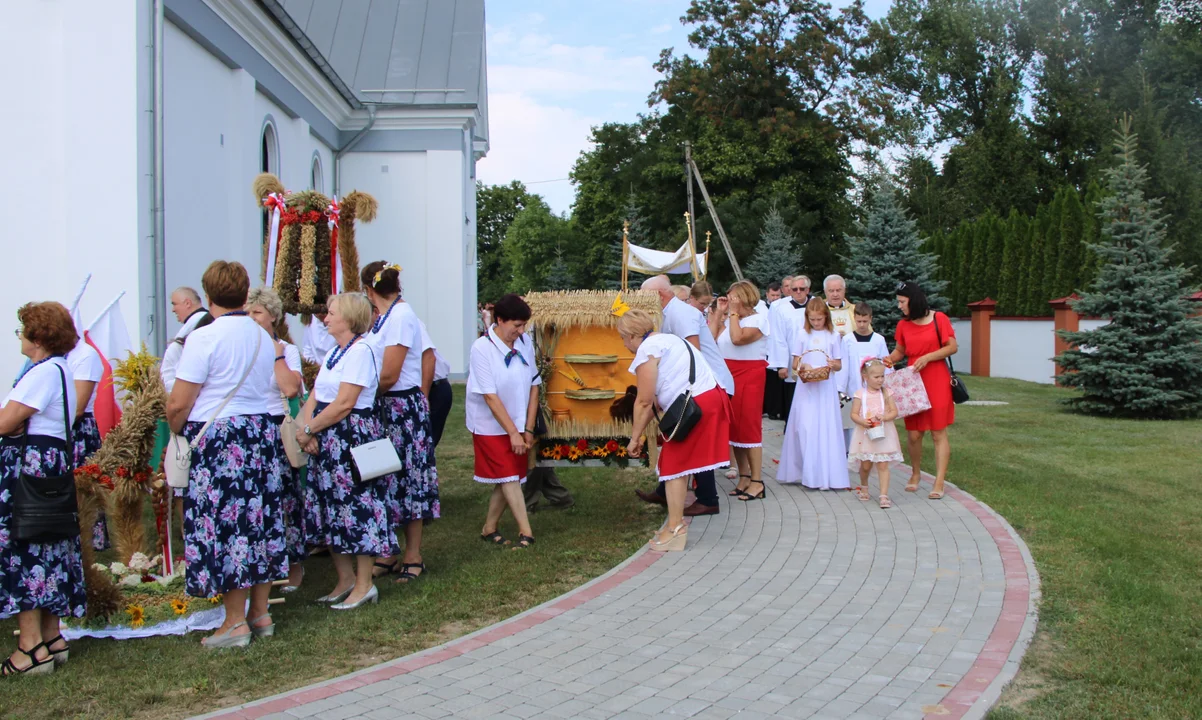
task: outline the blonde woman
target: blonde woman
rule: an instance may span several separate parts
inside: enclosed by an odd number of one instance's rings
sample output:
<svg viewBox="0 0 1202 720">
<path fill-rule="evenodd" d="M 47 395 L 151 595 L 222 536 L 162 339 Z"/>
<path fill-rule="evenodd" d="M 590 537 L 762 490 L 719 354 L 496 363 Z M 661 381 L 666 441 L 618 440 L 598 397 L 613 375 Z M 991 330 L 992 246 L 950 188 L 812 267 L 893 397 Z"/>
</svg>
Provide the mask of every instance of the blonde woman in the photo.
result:
<svg viewBox="0 0 1202 720">
<path fill-rule="evenodd" d="M 689 389 L 702 414 L 702 418 L 686 437 L 669 439 L 661 447 L 656 471 L 665 486 L 668 515 L 667 522 L 650 541 L 650 549 L 659 552 L 684 550 L 688 530 L 683 521 L 687 483 L 693 475 L 729 465 L 728 455 L 730 407 L 727 397 L 699 351 L 690 343 L 674 335 L 655 332 L 651 316 L 640 310 L 629 310 L 619 320 L 617 329 L 626 348 L 636 355 L 629 370 L 636 375 L 638 394 L 635 404 L 633 430 L 627 452 L 632 456 L 641 455 L 644 443 L 643 434 L 651 419 L 655 407 L 668 408 L 680 395 Z"/>
<path fill-rule="evenodd" d="M 730 428 L 730 444 L 733 450 L 740 481 L 731 495 L 742 501 L 758 500 L 765 498 L 765 487 L 761 480 L 762 460 L 762 412 L 764 395 L 767 347 L 770 332 L 767 314 L 756 313 L 755 306 L 759 299 L 758 289 L 751 282 L 741 281 L 731 286 L 726 296 L 718 299 L 717 311 L 711 314 L 711 327 L 717 330 L 717 345 L 734 379 L 735 392 L 732 398 L 732 420 Z"/>
</svg>

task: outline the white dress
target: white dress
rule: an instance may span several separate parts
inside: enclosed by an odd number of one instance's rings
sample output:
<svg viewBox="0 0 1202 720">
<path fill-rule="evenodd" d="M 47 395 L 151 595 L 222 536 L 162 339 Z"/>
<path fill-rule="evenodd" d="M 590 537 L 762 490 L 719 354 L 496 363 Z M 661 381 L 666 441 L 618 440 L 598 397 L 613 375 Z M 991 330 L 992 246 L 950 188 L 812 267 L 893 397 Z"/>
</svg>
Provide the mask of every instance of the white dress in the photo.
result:
<svg viewBox="0 0 1202 720">
<path fill-rule="evenodd" d="M 846 489 L 850 487 L 838 394 L 837 382 L 833 374 L 825 381 L 802 383 L 798 381 L 784 438 L 777 478 L 780 483 L 799 483 L 811 489 Z M 827 331 L 798 333 L 791 354 L 812 366 L 823 364 L 826 360 L 816 349 L 824 350 L 832 360 L 843 360 L 843 344 L 838 334 Z"/>
</svg>

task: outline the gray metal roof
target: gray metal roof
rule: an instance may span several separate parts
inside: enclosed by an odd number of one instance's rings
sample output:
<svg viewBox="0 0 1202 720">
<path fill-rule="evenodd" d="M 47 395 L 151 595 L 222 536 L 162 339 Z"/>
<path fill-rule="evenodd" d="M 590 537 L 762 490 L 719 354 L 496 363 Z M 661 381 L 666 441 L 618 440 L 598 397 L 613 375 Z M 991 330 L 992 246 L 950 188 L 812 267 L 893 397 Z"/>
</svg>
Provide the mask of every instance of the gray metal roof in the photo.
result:
<svg viewBox="0 0 1202 720">
<path fill-rule="evenodd" d="M 358 101 L 427 105 L 478 106 L 485 102 L 485 0 L 264 0 L 263 4 L 286 26 L 293 22 L 303 36 L 296 39 L 312 55 L 320 67 L 323 59 L 347 88 L 342 89 Z"/>
</svg>

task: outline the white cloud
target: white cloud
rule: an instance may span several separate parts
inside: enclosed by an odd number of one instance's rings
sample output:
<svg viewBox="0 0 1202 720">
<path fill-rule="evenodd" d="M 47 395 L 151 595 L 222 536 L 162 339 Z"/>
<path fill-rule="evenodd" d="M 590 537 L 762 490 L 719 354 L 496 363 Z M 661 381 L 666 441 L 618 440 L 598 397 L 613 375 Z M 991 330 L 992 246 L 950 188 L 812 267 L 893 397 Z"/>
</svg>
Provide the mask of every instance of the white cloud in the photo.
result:
<svg viewBox="0 0 1202 720">
<path fill-rule="evenodd" d="M 587 147 L 591 127 L 600 123 L 598 119 L 588 117 L 574 109 L 550 104 L 543 104 L 520 92 L 489 92 L 490 124 L 490 153 L 478 165 L 478 179 L 487 184 L 505 184 L 515 179 L 530 182 L 566 178 L 581 150 Z M 575 193 L 569 181 L 530 185 L 529 190 L 542 195 L 555 212 L 569 211 Z"/>
<path fill-rule="evenodd" d="M 674 26 L 670 23 L 666 23 L 656 27 L 651 30 L 651 33 L 657 35 L 669 33 L 673 30 Z"/>
</svg>

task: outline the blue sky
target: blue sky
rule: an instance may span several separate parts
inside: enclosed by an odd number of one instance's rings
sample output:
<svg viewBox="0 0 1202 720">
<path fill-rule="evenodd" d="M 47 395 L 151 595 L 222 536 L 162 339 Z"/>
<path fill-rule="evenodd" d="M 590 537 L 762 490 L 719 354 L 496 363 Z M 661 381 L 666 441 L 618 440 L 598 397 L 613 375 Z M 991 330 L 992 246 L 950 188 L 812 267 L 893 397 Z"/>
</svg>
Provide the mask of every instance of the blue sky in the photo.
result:
<svg viewBox="0 0 1202 720">
<path fill-rule="evenodd" d="M 688 48 L 688 28 L 679 22 L 690 2 L 681 0 L 487 0 L 490 154 L 478 164 L 478 179 L 492 185 L 516 179 L 526 183 L 531 191 L 541 193 L 556 212 L 569 212 L 574 188 L 566 179 L 577 156 L 587 148 L 590 128 L 605 122 L 627 122 L 648 111 L 646 100 L 659 76 L 652 66 L 663 48 L 674 47 L 679 54 Z M 870 0 L 865 4 L 870 17 L 881 17 L 888 8 L 889 0 Z"/>
</svg>

